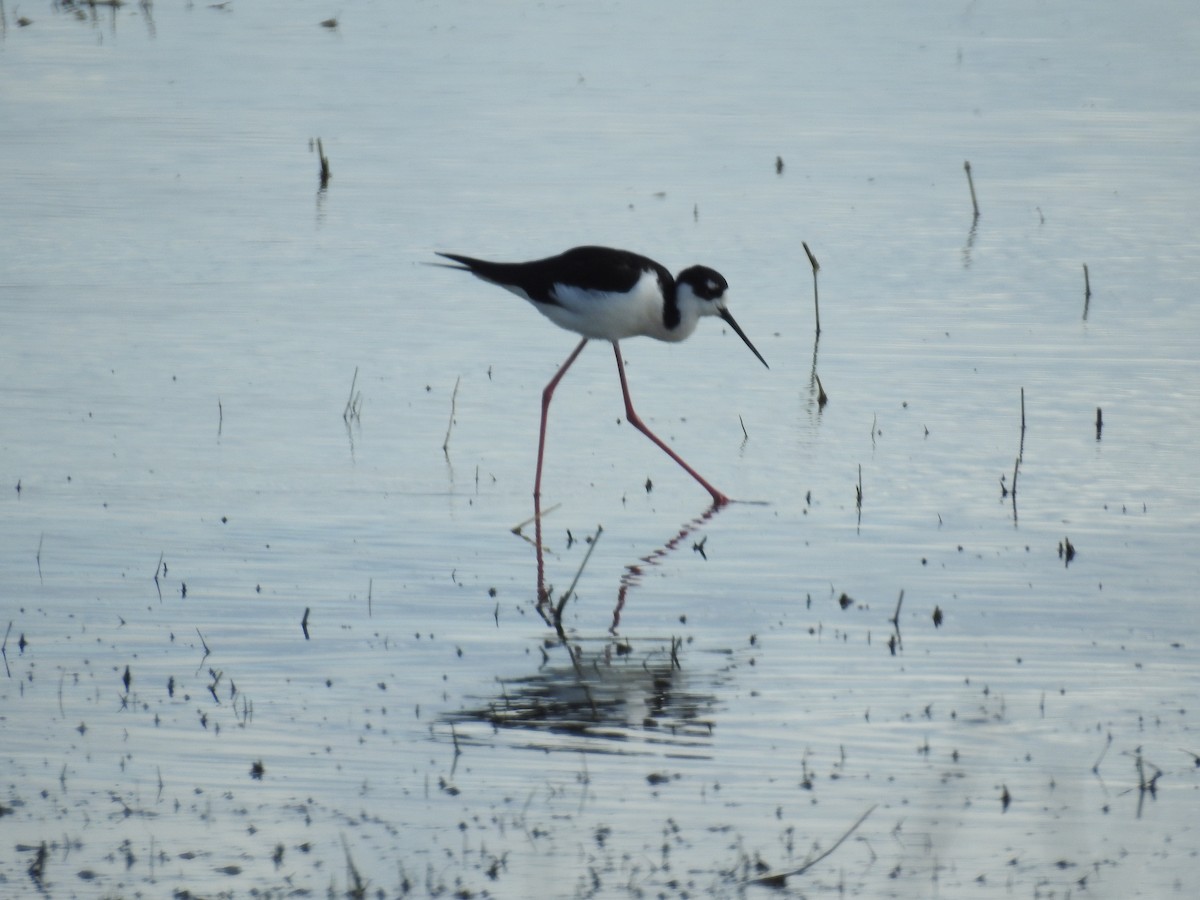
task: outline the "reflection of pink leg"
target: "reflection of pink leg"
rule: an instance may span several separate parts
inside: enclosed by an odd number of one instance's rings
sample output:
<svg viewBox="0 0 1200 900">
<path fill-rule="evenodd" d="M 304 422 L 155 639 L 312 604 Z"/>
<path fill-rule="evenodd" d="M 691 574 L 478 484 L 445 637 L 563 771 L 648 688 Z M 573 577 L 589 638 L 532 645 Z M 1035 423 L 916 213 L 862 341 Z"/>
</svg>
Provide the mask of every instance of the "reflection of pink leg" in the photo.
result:
<svg viewBox="0 0 1200 900">
<path fill-rule="evenodd" d="M 613 342 L 614 351 L 624 400 L 627 420 L 665 452 L 696 480 L 712 497 L 715 506 L 719 506 L 729 503 L 729 498 L 709 483 L 645 425 L 634 410 L 629 392 L 621 354 L 618 344 Z M 567 364 L 573 361 L 573 356 Z"/>
<path fill-rule="evenodd" d="M 556 387 L 587 344 L 588 339 L 584 338 L 561 366 L 559 370 L 542 391 L 541 418 L 535 480 L 533 495 L 534 501 L 537 566 L 537 592 L 539 608 L 549 601 L 544 584 L 544 559 L 542 537 L 542 527 L 540 503 L 540 490 L 549 406 Z"/>
</svg>

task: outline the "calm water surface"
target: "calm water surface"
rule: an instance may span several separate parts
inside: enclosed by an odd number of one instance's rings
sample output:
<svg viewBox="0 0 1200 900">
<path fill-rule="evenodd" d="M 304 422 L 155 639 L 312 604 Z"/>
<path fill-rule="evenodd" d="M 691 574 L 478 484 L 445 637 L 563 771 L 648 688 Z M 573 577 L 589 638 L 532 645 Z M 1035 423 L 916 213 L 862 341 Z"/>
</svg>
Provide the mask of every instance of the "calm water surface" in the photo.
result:
<svg viewBox="0 0 1200 900">
<path fill-rule="evenodd" d="M 1196 883 L 1200 680 L 1197 585 L 1200 210 L 1200 25 L 1189 4 L 866 4 L 471 4 L 156 4 L 143 6 L 7 5 L 0 40 L 0 207 L 7 225 L 0 267 L 0 625 L 7 630 L 0 694 L 0 893 L 93 896 L 345 894 L 524 897 L 770 895 L 752 879 L 799 870 L 871 812 L 831 855 L 786 882 L 796 896 L 1187 897 Z M 529 519 L 539 392 L 574 342 L 511 296 L 427 263 L 438 249 L 516 260 L 581 243 L 624 245 L 678 268 L 704 261 L 730 279 L 737 317 L 772 366 L 765 372 L 732 334 L 708 323 L 687 344 L 624 346 L 640 414 L 722 490 L 746 500 L 706 516 L 704 492 L 623 422 L 610 351 L 591 346 L 556 393 L 544 484 L 546 577 L 557 597 L 579 576 L 565 611 L 566 647 L 535 612 L 536 562 Z M 820 259 L 821 339 L 814 341 L 811 271 L 801 241 Z M 319 193 L 314 138 L 321 137 L 334 179 Z M 963 162 L 970 159 L 982 215 L 974 222 Z"/>
</svg>

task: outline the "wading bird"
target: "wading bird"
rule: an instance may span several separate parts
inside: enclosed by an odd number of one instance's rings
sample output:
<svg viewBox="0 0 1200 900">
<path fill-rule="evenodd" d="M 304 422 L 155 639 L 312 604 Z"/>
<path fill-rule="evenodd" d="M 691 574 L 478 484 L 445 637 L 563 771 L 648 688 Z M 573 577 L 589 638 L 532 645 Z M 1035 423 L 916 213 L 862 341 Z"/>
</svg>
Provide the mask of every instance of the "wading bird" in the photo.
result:
<svg viewBox="0 0 1200 900">
<path fill-rule="evenodd" d="M 726 322 L 766 367 L 765 360 L 728 311 L 726 297 L 728 282 L 716 270 L 702 266 L 691 266 L 673 277 L 663 265 L 633 252 L 587 245 L 545 259 L 513 263 L 493 262 L 451 253 L 437 253 L 458 265 L 438 264 L 469 272 L 483 280 L 506 289 L 529 302 L 554 323 L 583 337 L 543 391 L 540 430 L 534 492 L 535 510 L 540 510 L 540 492 L 548 409 L 558 383 L 591 339 L 604 339 L 613 345 L 627 420 L 687 471 L 711 496 L 715 505 L 728 504 L 729 497 L 717 490 L 644 424 L 632 406 L 619 344 L 622 339 L 642 335 L 669 342 L 679 342 L 690 336 L 703 316 L 717 316 Z"/>
</svg>

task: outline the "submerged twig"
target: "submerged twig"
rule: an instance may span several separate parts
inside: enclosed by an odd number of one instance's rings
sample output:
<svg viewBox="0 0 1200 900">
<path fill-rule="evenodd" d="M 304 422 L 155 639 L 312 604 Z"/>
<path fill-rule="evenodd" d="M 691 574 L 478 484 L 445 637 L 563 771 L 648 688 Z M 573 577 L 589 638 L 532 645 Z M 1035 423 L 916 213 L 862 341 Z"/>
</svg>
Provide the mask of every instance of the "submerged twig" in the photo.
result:
<svg viewBox="0 0 1200 900">
<path fill-rule="evenodd" d="M 597 525 L 597 531 L 589 541 L 589 545 L 584 557 L 570 585 L 560 598 L 554 610 L 554 624 L 559 636 L 565 639 L 565 634 L 562 625 L 562 616 L 566 603 L 572 595 L 578 582 L 603 531 L 602 525 Z"/>
<path fill-rule="evenodd" d="M 980 216 L 980 212 L 978 204 L 969 161 L 964 161 L 964 167 L 968 181 L 973 208 L 973 216 L 976 221 Z"/>
<path fill-rule="evenodd" d="M 353 860 L 347 840 L 343 834 L 341 838 L 346 859 L 347 871 L 347 881 L 353 883 L 347 885 L 346 893 L 348 897 L 355 898 L 355 900 L 361 900 L 367 896 L 368 882 L 364 880 Z"/>
<path fill-rule="evenodd" d="M 897 649 L 902 649 L 902 637 L 899 622 L 899 616 L 904 597 L 905 590 L 901 589 L 893 616 L 889 620 L 893 626 L 893 633 L 889 638 L 888 644 L 891 655 L 895 656 Z"/>
<path fill-rule="evenodd" d="M 1018 522 L 1017 499 L 1017 485 L 1019 469 L 1023 459 L 1023 451 L 1026 428 L 1025 399 L 1025 393 L 1023 385 L 1020 390 L 1021 404 L 1021 424 L 1018 454 L 1014 463 L 1013 476 L 1010 490 L 1014 525 Z"/>
<path fill-rule="evenodd" d="M 448 455 L 448 446 L 453 425 L 455 421 L 456 407 L 456 400 L 461 380 L 461 375 L 456 380 L 451 399 L 451 409 L 450 418 L 443 445 L 444 454 Z"/>
<path fill-rule="evenodd" d="M 809 259 L 813 277 L 815 324 L 815 333 L 818 340 L 821 333 L 819 310 L 818 275 L 820 266 L 814 255 L 806 242 L 802 241 L 802 245 Z"/>
<path fill-rule="evenodd" d="M 530 517 L 514 526 L 510 529 L 513 534 L 523 536 L 522 531 L 525 526 L 536 521 L 539 517 L 543 519 L 551 513 L 558 509 L 561 505 L 561 503 L 554 505 L 543 511 L 538 515 Z"/>
<path fill-rule="evenodd" d="M 1020 390 L 1021 408 L 1021 425 L 1018 460 L 1023 460 L 1023 449 L 1026 430 L 1025 397 L 1024 387 L 1022 386 Z"/>
<path fill-rule="evenodd" d="M 319 178 L 320 190 L 323 191 L 327 188 L 331 175 L 331 170 L 328 158 L 324 153 L 321 138 L 316 138 L 316 145 L 320 163 Z"/>
<path fill-rule="evenodd" d="M 1090 287 L 1090 279 L 1088 265 L 1084 262 L 1083 269 L 1085 284 L 1085 303 L 1083 313 L 1083 321 L 1087 320 L 1090 302 L 1090 298 L 1092 293 Z"/>
<path fill-rule="evenodd" d="M 160 572 L 163 571 L 163 565 L 164 553 L 160 551 L 160 557 L 157 563 L 153 579 L 156 587 L 160 604 L 162 601 L 162 592 L 159 577 Z"/>
<path fill-rule="evenodd" d="M 5 637 L 3 642 L 0 646 L 0 655 L 2 655 L 4 661 L 7 677 L 11 678 L 11 670 L 8 663 L 7 656 L 7 641 L 12 629 L 12 621 L 10 620 L 7 627 Z"/>
<path fill-rule="evenodd" d="M 1021 459 L 1018 455 L 1014 462 L 1012 484 L 1010 489 L 1014 526 L 1018 520 L 1017 503 L 1017 481 Z"/>
<path fill-rule="evenodd" d="M 361 415 L 362 397 L 361 392 L 356 392 L 356 382 L 359 369 L 356 366 L 352 380 L 349 396 L 343 412 L 343 419 L 348 425 L 351 420 L 357 420 L 361 421 Z"/>
<path fill-rule="evenodd" d="M 905 590 L 901 589 L 898 599 L 894 614 L 889 621 L 893 624 L 893 625 L 898 631 L 899 627 L 898 622 L 901 608 L 904 597 Z"/>
<path fill-rule="evenodd" d="M 836 851 L 840 845 L 854 833 L 875 809 L 877 805 L 872 805 L 859 818 L 831 847 L 806 863 L 799 868 L 779 873 L 773 873 L 751 880 L 749 884 L 760 884 L 775 887 L 783 887 L 788 877 L 800 875 L 804 873 Z"/>
<path fill-rule="evenodd" d="M 1107 736 L 1107 741 L 1099 756 L 1093 765 L 1092 770 L 1093 774 L 1099 775 L 1099 767 L 1105 757 L 1113 742 L 1113 738 L 1110 731 Z"/>
</svg>

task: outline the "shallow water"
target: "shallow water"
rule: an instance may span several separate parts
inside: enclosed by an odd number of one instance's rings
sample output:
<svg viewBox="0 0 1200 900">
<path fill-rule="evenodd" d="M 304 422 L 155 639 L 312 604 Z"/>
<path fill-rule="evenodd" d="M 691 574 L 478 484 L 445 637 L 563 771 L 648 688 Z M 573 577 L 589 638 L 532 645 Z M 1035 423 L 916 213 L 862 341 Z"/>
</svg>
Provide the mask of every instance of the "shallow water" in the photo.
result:
<svg viewBox="0 0 1200 900">
<path fill-rule="evenodd" d="M 339 894 L 363 883 L 385 895 L 598 896 L 766 894 L 751 879 L 799 869 L 873 811 L 829 857 L 786 882 L 793 893 L 871 896 L 1184 896 L 1195 879 L 1200 625 L 1194 611 L 1200 465 L 1194 452 L 1200 393 L 1197 308 L 1200 27 L 1185 5 L 938 5 L 916 12 L 888 6 L 664 4 L 318 6 L 10 7 L 0 41 L 4 248 L 0 263 L 0 628 L 9 627 L 0 692 L 0 888 L 58 896 Z M 426 263 L 437 249 L 527 259 L 585 242 L 629 246 L 677 268 L 704 261 L 730 279 L 738 319 L 772 366 L 766 372 L 731 333 L 709 323 L 682 346 L 632 340 L 623 348 L 638 412 L 719 488 L 743 500 L 705 517 L 705 492 L 624 423 L 610 351 L 589 346 L 555 395 L 544 484 L 546 577 L 557 598 L 580 575 L 565 609 L 566 647 L 538 615 L 530 511 L 539 393 L 574 342 L 506 293 Z M 801 241 L 820 259 L 821 339 L 814 342 L 811 272 Z M 331 159 L 333 181 L 317 192 L 316 136 Z M 974 223 L 963 162 L 970 160 L 982 214 Z M 814 371 L 830 399 L 817 407 Z"/>
</svg>

